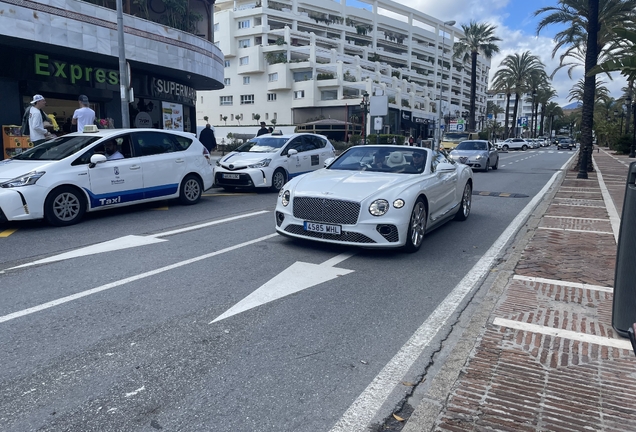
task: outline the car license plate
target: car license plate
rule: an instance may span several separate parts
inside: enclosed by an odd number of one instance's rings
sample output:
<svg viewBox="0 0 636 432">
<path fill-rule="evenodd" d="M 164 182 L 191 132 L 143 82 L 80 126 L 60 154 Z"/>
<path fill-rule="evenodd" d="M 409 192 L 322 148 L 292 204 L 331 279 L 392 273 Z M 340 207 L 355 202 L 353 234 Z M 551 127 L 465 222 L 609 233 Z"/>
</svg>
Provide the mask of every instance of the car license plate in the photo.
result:
<svg viewBox="0 0 636 432">
<path fill-rule="evenodd" d="M 222 176 L 225 179 L 233 179 L 237 180 L 240 179 L 240 175 L 238 174 L 231 174 L 223 173 Z"/>
<path fill-rule="evenodd" d="M 341 234 L 341 226 L 337 225 L 322 224 L 318 223 L 309 222 L 305 221 L 304 224 L 304 229 L 307 231 L 330 234 L 334 234 L 339 235 Z"/>
</svg>

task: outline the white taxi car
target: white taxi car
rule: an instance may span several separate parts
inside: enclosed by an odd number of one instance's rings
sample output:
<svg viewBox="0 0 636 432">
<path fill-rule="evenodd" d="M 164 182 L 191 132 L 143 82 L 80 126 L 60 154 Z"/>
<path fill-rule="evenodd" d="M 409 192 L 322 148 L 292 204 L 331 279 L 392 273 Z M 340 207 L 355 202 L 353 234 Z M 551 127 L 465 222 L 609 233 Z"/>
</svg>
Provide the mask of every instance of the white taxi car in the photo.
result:
<svg viewBox="0 0 636 432">
<path fill-rule="evenodd" d="M 234 151 L 216 161 L 215 174 L 215 184 L 226 189 L 243 188 L 268 188 L 274 191 L 279 191 L 288 180 L 299 175 L 322 168 L 326 160 L 335 156 L 335 149 L 325 136 L 308 133 L 298 133 L 287 135 L 265 134 L 251 139 L 243 144 Z"/>
<path fill-rule="evenodd" d="M 50 140 L 0 163 L 0 222 L 17 221 L 43 218 L 51 224 L 57 226 L 71 225 L 80 221 L 85 212 L 158 200 L 177 198 L 185 205 L 196 204 L 204 191 L 213 185 L 213 170 L 208 151 L 193 134 L 183 132 L 152 129 L 96 129 L 83 133 L 73 133 Z"/>
</svg>

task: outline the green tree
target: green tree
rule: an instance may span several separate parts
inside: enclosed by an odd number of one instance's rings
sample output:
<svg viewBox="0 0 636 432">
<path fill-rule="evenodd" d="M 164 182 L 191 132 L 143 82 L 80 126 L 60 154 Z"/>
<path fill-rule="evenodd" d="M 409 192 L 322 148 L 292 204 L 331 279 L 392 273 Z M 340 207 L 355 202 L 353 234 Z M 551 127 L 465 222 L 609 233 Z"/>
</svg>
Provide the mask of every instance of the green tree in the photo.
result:
<svg viewBox="0 0 636 432">
<path fill-rule="evenodd" d="M 261 117 L 260 114 L 254 114 L 254 118 L 257 122 L 258 124 L 258 120 L 259 121 Z"/>
<path fill-rule="evenodd" d="M 222 119 L 224 122 L 227 127 L 227 122 L 228 116 L 223 116 Z"/>
<path fill-rule="evenodd" d="M 496 75 L 493 80 L 493 89 L 498 93 L 504 93 L 506 96 L 505 119 L 504 120 L 504 137 L 507 138 L 510 136 L 510 130 L 508 126 L 509 115 L 510 111 L 510 103 L 512 92 L 514 88 L 514 81 L 511 77 L 506 75 L 504 75 L 497 77 Z"/>
<path fill-rule="evenodd" d="M 465 62 L 471 59 L 471 86 L 469 116 L 469 130 L 474 131 L 476 128 L 475 117 L 475 113 L 477 66 L 477 58 L 479 54 L 483 55 L 486 59 L 492 58 L 492 55 L 500 51 L 496 43 L 502 40 L 494 35 L 495 26 L 483 23 L 478 23 L 474 21 L 470 21 L 468 25 L 463 24 L 462 27 L 464 34 L 454 45 L 454 58 L 461 58 Z"/>
<path fill-rule="evenodd" d="M 547 76 L 544 65 L 537 56 L 533 55 L 528 51 L 521 54 L 516 53 L 506 56 L 500 64 L 500 68 L 495 74 L 493 78 L 496 82 L 500 81 L 510 85 L 515 97 L 511 131 L 514 127 L 518 112 L 519 100 L 522 94 L 532 90 L 527 83 L 535 81 L 547 81 Z"/>
</svg>

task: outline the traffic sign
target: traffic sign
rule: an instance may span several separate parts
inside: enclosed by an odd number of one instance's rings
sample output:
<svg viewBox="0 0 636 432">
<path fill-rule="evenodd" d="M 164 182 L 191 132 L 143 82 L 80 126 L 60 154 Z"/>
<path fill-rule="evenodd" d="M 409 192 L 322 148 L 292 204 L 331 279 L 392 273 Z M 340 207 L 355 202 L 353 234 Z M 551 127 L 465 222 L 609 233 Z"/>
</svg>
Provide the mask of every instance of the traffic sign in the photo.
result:
<svg viewBox="0 0 636 432">
<path fill-rule="evenodd" d="M 457 123 L 457 131 L 464 131 L 464 125 L 463 123 L 459 123 L 458 125 Z"/>
</svg>

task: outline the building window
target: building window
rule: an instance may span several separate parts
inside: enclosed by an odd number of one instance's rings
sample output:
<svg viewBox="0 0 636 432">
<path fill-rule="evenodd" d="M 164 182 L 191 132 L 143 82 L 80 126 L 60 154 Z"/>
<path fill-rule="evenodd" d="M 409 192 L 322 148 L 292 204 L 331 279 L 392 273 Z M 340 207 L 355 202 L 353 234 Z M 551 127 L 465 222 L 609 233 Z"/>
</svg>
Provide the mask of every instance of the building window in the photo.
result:
<svg viewBox="0 0 636 432">
<path fill-rule="evenodd" d="M 265 120 L 269 120 L 269 113 L 265 113 Z"/>
<path fill-rule="evenodd" d="M 278 81 L 278 73 L 270 73 L 268 76 L 268 81 L 270 82 L 274 82 Z"/>
<path fill-rule="evenodd" d="M 255 45 L 261 45 L 262 43 L 262 37 L 260 36 L 256 37 L 255 38 Z"/>
<path fill-rule="evenodd" d="M 336 100 L 337 98 L 337 90 L 330 90 L 328 91 L 322 91 L 321 94 L 321 100 Z"/>
<path fill-rule="evenodd" d="M 250 39 L 242 39 L 238 41 L 239 43 L 239 48 L 245 48 L 250 47 L 251 43 Z"/>
<path fill-rule="evenodd" d="M 243 84 L 245 85 L 250 84 L 250 78 L 249 76 L 245 76 L 244 78 L 243 76 Z"/>
<path fill-rule="evenodd" d="M 273 114 L 273 118 L 276 119 L 277 119 L 277 114 L 275 111 Z"/>
<path fill-rule="evenodd" d="M 245 56 L 247 57 L 241 57 L 239 60 L 239 64 L 242 65 L 248 65 L 249 63 L 249 56 Z"/>
<path fill-rule="evenodd" d="M 250 20 L 240 20 L 242 21 L 238 21 L 238 27 L 239 29 L 250 28 Z"/>
<path fill-rule="evenodd" d="M 275 93 L 268 93 L 267 96 L 267 101 L 276 101 L 277 99 L 277 94 Z"/>
<path fill-rule="evenodd" d="M 218 32 L 219 30 L 219 23 L 215 23 L 214 26 L 214 32 Z"/>
<path fill-rule="evenodd" d="M 221 96 L 220 99 L 220 105 L 223 106 L 228 106 L 233 105 L 233 96 Z"/>
<path fill-rule="evenodd" d="M 224 65 L 225 68 L 230 67 L 230 60 L 225 60 Z"/>
<path fill-rule="evenodd" d="M 224 78 L 224 85 L 226 86 L 230 86 L 231 84 L 231 78 Z"/>
<path fill-rule="evenodd" d="M 223 121 L 223 114 L 220 114 L 219 117 L 219 121 Z"/>
<path fill-rule="evenodd" d="M 298 91 L 294 91 L 294 99 L 300 99 L 305 97 L 305 92 L 304 90 L 300 90 Z"/>
<path fill-rule="evenodd" d="M 201 96 L 201 97 L 200 100 L 201 98 L 201 103 L 203 103 L 203 96 Z"/>
<path fill-rule="evenodd" d="M 242 105 L 250 104 L 254 104 L 254 96 L 253 94 L 251 95 L 242 95 L 240 96 Z"/>
</svg>

